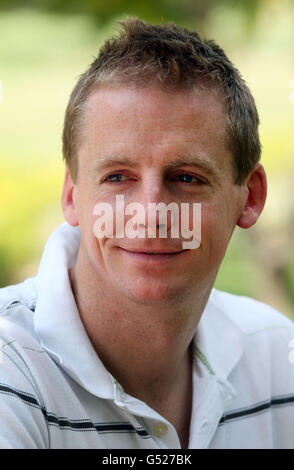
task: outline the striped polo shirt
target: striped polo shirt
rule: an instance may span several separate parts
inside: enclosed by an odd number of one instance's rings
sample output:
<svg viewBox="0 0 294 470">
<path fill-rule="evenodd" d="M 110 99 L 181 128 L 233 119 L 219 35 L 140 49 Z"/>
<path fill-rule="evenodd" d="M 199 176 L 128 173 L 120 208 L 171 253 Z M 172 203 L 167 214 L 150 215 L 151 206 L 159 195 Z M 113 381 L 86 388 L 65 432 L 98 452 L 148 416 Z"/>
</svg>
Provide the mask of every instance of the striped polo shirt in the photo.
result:
<svg viewBox="0 0 294 470">
<path fill-rule="evenodd" d="M 68 269 L 75 264 L 80 242 L 80 229 L 63 222 L 51 235 L 45 247 L 37 275 L 17 284 L 0 289 L 0 448 L 19 449 L 181 449 L 180 442 L 174 426 L 144 402 L 126 393 L 100 360 L 87 335 L 79 315 L 68 277 Z M 294 325 L 290 320 L 269 306 L 248 298 L 236 296 L 213 289 L 193 338 L 193 397 L 190 427 L 189 448 L 229 449 L 242 448 L 294 448 Z"/>
</svg>

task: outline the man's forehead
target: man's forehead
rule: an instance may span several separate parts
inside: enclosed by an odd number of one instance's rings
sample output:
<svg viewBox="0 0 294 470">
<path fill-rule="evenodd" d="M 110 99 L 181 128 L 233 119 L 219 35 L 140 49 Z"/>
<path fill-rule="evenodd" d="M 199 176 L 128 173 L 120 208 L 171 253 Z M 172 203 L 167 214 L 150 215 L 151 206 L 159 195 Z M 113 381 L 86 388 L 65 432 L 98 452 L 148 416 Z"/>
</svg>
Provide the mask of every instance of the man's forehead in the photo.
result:
<svg viewBox="0 0 294 470">
<path fill-rule="evenodd" d="M 87 165 L 89 171 L 99 171 L 118 164 L 134 167 L 139 167 L 142 162 L 146 165 L 151 161 L 153 166 L 160 166 L 164 169 L 180 166 L 198 166 L 215 175 L 221 176 L 221 166 L 215 160 L 215 151 L 229 152 L 223 109 L 223 103 L 219 96 L 210 90 L 205 92 L 208 101 L 202 101 L 198 107 L 202 107 L 195 121 L 189 120 L 189 113 L 185 113 L 183 106 L 175 107 L 181 104 L 181 99 L 184 95 L 184 102 L 189 105 L 189 96 L 185 92 L 171 93 L 167 94 L 158 88 L 146 89 L 131 89 L 119 87 L 103 87 L 90 97 L 92 101 L 88 103 L 88 117 L 83 140 L 85 145 L 91 145 L 91 165 Z M 155 109 L 155 116 L 160 116 L 163 123 L 162 128 L 154 120 L 154 115 L 144 113 L 149 99 L 151 100 L 151 108 Z M 160 104 L 154 99 L 163 97 L 163 104 L 167 103 L 169 114 L 165 115 L 160 108 Z M 141 106 L 142 112 L 137 119 L 133 119 L 133 104 L 136 109 L 137 103 Z M 166 153 L 163 163 L 151 155 L 164 155 L 160 150 L 162 144 Z M 121 115 L 117 100 L 118 94 L 127 112 Z M 213 104 L 210 115 L 207 114 L 206 102 Z M 203 127 L 201 136 L 198 130 Z M 176 96 L 178 100 L 172 100 Z"/>
<path fill-rule="evenodd" d="M 199 137 L 205 146 L 211 146 L 214 141 L 218 141 L 218 145 L 226 145 L 227 135 L 224 100 L 212 90 L 189 92 L 184 91 L 169 93 L 163 91 L 157 87 L 149 87 L 137 89 L 122 87 L 102 87 L 90 96 L 84 110 L 83 122 L 81 122 L 81 140 L 95 142 L 108 140 L 108 147 L 117 141 L 127 144 L 137 144 L 141 138 L 145 145 L 161 144 L 165 145 L 166 141 L 173 142 L 178 146 L 182 143 L 188 147 L 190 141 L 192 146 L 198 145 Z M 111 143 L 109 138 L 111 133 Z"/>
<path fill-rule="evenodd" d="M 194 111 L 199 112 L 203 107 L 206 111 L 208 107 L 213 108 L 213 114 L 218 108 L 218 112 L 226 112 L 226 105 L 224 95 L 220 88 L 216 86 L 199 84 L 190 89 L 182 89 L 170 90 L 156 84 L 141 86 L 133 84 L 108 84 L 102 84 L 93 88 L 84 106 L 84 111 L 86 115 L 95 116 L 102 106 L 105 112 L 104 106 L 109 110 L 113 111 L 121 109 L 133 110 L 137 108 L 146 113 L 150 109 L 154 112 L 154 108 L 158 110 L 158 115 L 162 117 L 162 108 L 167 108 L 172 107 L 175 112 L 165 117 L 173 117 L 176 113 L 176 109 L 182 113 Z M 161 107 L 157 106 L 160 101 Z M 202 105 L 205 100 L 205 106 Z"/>
</svg>

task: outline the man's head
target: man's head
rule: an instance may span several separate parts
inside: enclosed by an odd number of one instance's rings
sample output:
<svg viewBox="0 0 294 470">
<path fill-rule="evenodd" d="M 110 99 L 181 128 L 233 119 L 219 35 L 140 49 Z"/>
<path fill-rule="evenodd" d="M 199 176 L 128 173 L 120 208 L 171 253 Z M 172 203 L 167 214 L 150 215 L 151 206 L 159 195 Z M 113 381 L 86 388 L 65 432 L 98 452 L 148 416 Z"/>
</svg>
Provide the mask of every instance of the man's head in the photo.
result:
<svg viewBox="0 0 294 470">
<path fill-rule="evenodd" d="M 136 19 L 130 19 L 122 24 L 123 28 L 119 36 L 108 40 L 101 49 L 98 56 L 85 73 L 83 73 L 72 92 L 66 112 L 63 136 L 63 155 L 75 182 L 78 174 L 78 164 L 77 153 L 82 135 L 85 106 L 90 95 L 100 87 L 108 85 L 118 85 L 142 88 L 149 85 L 156 85 L 167 91 L 189 91 L 204 88 L 218 90 L 224 99 L 226 107 L 225 120 L 228 144 L 232 153 L 235 184 L 242 184 L 260 158 L 261 149 L 258 132 L 259 119 L 252 94 L 236 69 L 219 46 L 210 40 L 202 40 L 197 33 L 182 29 L 175 25 L 165 25 L 155 26 Z"/>
<path fill-rule="evenodd" d="M 64 135 L 64 154 L 67 165 L 62 201 L 65 218 L 71 225 L 80 225 L 82 235 L 78 265 L 89 291 L 96 292 L 98 288 L 140 303 L 179 301 L 191 292 L 203 300 L 209 293 L 236 224 L 246 229 L 255 223 L 263 207 L 266 194 L 266 181 L 263 168 L 258 162 L 260 150 L 257 128 L 258 118 L 253 99 L 247 87 L 219 47 L 211 42 L 203 43 L 196 34 L 183 31 L 174 26 L 150 26 L 135 19 L 124 24 L 124 31 L 119 38 L 108 41 L 101 50 L 97 59 L 81 78 L 72 94 L 66 115 Z M 149 222 L 149 203 L 175 203 L 182 208 L 182 203 L 200 203 L 202 208 L 201 231 L 201 244 L 199 248 L 183 250 L 182 239 L 168 238 L 120 238 L 115 234 L 98 239 L 92 231 L 97 218 L 93 210 L 97 203 L 107 203 L 113 208 L 114 222 L 121 216 L 125 225 L 129 221 L 131 213 L 119 214 L 116 207 L 116 194 L 124 196 L 125 205 L 131 207 L 131 203 L 139 203 L 146 209 L 143 227 L 147 229 Z M 168 220 L 168 232 L 172 231 Z"/>
</svg>

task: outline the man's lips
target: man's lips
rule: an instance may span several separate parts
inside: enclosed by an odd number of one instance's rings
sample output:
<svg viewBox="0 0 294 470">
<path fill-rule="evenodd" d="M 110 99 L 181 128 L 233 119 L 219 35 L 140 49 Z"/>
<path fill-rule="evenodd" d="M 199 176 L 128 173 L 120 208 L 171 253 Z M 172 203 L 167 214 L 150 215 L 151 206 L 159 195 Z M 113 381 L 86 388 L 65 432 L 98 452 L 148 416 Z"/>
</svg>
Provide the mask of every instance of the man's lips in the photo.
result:
<svg viewBox="0 0 294 470">
<path fill-rule="evenodd" d="M 155 263 L 161 262 L 168 261 L 190 250 L 180 250 L 174 251 L 161 249 L 161 250 L 154 250 L 149 249 L 143 250 L 136 249 L 132 250 L 123 248 L 122 247 L 118 247 L 124 254 L 130 257 L 134 260 L 139 261 Z"/>
<path fill-rule="evenodd" d="M 118 247 L 121 249 L 128 252 L 135 253 L 152 254 L 156 255 L 165 254 L 177 254 L 187 250 L 163 249 L 158 249 L 150 247 L 142 248 L 139 249 L 135 248 L 128 248 Z"/>
</svg>

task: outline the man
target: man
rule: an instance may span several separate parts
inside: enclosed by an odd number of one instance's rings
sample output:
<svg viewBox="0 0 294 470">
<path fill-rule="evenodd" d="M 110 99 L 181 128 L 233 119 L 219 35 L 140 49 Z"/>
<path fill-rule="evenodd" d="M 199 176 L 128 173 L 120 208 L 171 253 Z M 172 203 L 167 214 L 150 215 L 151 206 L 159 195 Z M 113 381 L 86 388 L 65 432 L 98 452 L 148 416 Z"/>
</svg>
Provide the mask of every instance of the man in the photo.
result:
<svg viewBox="0 0 294 470">
<path fill-rule="evenodd" d="M 259 159 L 258 115 L 250 91 L 222 50 L 213 41 L 202 41 L 197 34 L 169 25 L 155 26 L 131 18 L 124 23 L 121 35 L 106 42 L 92 65 L 80 78 L 70 98 L 65 117 L 63 148 L 66 166 L 62 205 L 66 222 L 52 234 L 45 248 L 37 276 L 1 290 L 1 341 L 2 360 L 0 370 L 0 447 L 8 448 L 293 448 L 294 396 L 294 367 L 289 360 L 289 342 L 294 336 L 293 323 L 268 306 L 247 298 L 235 296 L 212 289 L 218 270 L 235 227 L 249 228 L 256 222 L 263 208 L 266 196 L 266 176 Z M 177 238 L 169 236 L 175 223 L 186 219 L 189 228 L 201 222 L 201 239 L 195 248 L 186 246 L 182 231 Z M 156 211 L 155 232 L 150 231 L 152 206 L 161 203 L 179 208 L 179 220 L 170 211 L 164 224 Z M 116 223 L 119 219 L 125 229 L 135 203 L 144 209 L 144 217 L 136 218 L 131 235 L 122 237 Z M 201 220 L 184 212 L 184 204 L 201 209 Z M 117 206 L 117 195 L 130 210 L 123 213 Z M 112 223 L 108 227 L 107 208 L 111 208 Z M 167 236 L 160 235 L 165 227 Z"/>
</svg>

